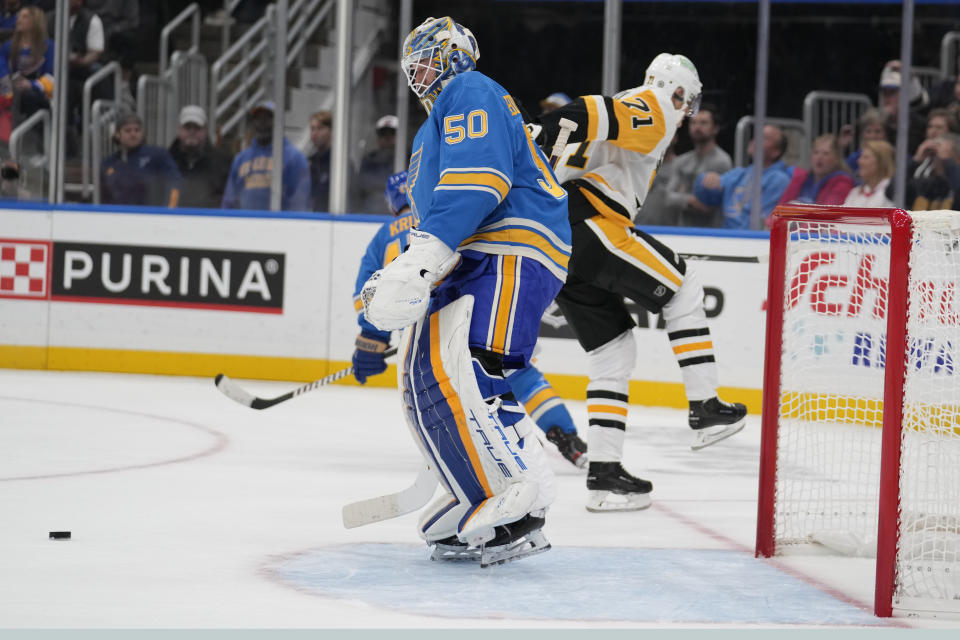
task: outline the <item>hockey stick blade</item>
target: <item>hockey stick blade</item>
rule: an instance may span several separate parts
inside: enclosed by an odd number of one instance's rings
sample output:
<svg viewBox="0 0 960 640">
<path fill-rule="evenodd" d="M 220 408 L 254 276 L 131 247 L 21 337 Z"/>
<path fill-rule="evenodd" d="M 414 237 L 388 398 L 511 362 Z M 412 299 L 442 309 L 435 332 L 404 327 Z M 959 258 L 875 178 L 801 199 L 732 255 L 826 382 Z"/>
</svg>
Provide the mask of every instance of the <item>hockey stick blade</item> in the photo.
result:
<svg viewBox="0 0 960 640">
<path fill-rule="evenodd" d="M 342 518 L 344 527 L 350 529 L 401 516 L 423 508 L 434 495 L 438 483 L 437 479 L 430 465 L 426 463 L 421 469 L 413 485 L 399 492 L 371 498 L 351 503 L 344 506 L 342 510 Z"/>
<path fill-rule="evenodd" d="M 259 399 L 240 387 L 232 380 L 225 375 L 221 373 L 215 377 L 215 385 L 224 395 L 238 403 L 250 407 Z"/>
<path fill-rule="evenodd" d="M 215 381 L 217 389 L 227 397 L 236 402 L 243 405 L 254 409 L 261 410 L 287 400 L 295 396 L 294 392 L 290 392 L 274 398 L 268 399 L 255 396 L 241 387 L 234 381 L 222 373 L 216 376 Z M 352 374 L 352 367 L 350 371 Z"/>
<path fill-rule="evenodd" d="M 278 404 L 346 377 L 353 373 L 353 367 L 351 366 L 333 373 L 325 377 L 297 388 L 289 392 L 273 398 L 263 398 L 255 396 L 242 388 L 233 380 L 221 373 L 216 376 L 215 383 L 217 389 L 227 397 L 238 403 L 256 410 L 261 410 Z M 397 350 L 395 346 L 383 352 L 384 358 L 394 355 Z"/>
</svg>

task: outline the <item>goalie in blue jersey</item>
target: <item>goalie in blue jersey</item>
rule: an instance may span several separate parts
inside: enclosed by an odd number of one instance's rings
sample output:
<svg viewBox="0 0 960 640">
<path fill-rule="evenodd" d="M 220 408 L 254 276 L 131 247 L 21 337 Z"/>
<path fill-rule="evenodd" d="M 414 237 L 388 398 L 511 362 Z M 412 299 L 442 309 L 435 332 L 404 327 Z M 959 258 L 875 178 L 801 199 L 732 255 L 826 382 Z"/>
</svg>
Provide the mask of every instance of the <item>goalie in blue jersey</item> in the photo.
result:
<svg viewBox="0 0 960 640">
<path fill-rule="evenodd" d="M 549 545 L 543 533 L 546 511 L 556 495 L 555 482 L 537 438 L 531 436 L 535 426 L 512 392 L 506 378 L 530 364 L 539 331 L 540 318 L 564 282 L 570 251 L 570 230 L 566 213 L 566 198 L 545 157 L 525 130 L 519 109 L 507 90 L 474 68 L 480 52 L 472 33 L 448 17 L 427 19 L 405 38 L 400 65 L 429 116 L 414 138 L 408 172 L 408 199 L 418 225 L 409 232 L 409 246 L 398 258 L 373 274 L 360 290 L 365 319 L 380 331 L 406 329 L 399 343 L 398 376 L 403 412 L 415 440 L 446 491 L 421 514 L 419 529 L 437 559 L 478 559 L 484 567 L 548 550 Z"/>
<path fill-rule="evenodd" d="M 363 285 L 374 272 L 392 262 L 406 248 L 409 231 L 416 225 L 416 218 L 410 210 L 407 194 L 407 172 L 403 171 L 389 176 L 385 189 L 387 204 L 397 218 L 383 224 L 369 244 L 362 259 L 355 286 L 354 303 L 360 329 L 356 342 L 352 362 L 355 378 L 363 385 L 370 376 L 383 373 L 387 367 L 384 354 L 390 344 L 391 332 L 379 330 L 365 319 L 360 295 Z M 506 378 L 515 396 L 562 456 L 580 469 L 586 466 L 586 445 L 579 436 L 571 415 L 556 392 L 536 367 L 530 364 L 512 373 Z"/>
</svg>

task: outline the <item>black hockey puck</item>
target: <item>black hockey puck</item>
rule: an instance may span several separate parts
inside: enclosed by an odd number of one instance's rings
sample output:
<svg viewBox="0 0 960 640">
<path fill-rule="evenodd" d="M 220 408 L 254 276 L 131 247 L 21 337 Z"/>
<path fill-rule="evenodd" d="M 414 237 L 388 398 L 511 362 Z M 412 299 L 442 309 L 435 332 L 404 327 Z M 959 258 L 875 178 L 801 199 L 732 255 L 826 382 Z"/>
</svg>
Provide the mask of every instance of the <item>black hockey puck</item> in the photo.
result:
<svg viewBox="0 0 960 640">
<path fill-rule="evenodd" d="M 48 533 L 51 540 L 71 540 L 71 531 L 52 531 Z"/>
</svg>

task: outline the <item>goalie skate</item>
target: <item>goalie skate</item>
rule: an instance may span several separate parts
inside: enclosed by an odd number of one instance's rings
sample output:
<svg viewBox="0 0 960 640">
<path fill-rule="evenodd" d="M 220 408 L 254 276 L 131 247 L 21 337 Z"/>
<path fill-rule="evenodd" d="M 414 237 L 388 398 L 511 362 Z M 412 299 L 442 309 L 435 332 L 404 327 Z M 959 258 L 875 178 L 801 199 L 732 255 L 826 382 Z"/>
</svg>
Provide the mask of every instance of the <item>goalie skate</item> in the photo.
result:
<svg viewBox="0 0 960 640">
<path fill-rule="evenodd" d="M 726 403 L 715 397 L 708 400 L 690 403 L 688 423 L 691 428 L 695 430 L 694 441 L 691 445 L 692 450 L 697 451 L 717 443 L 741 431 L 745 425 L 747 411 L 745 405 L 738 403 Z"/>
<path fill-rule="evenodd" d="M 521 538 L 509 542 L 503 545 L 492 545 L 488 543 L 482 546 L 480 562 L 482 568 L 506 563 L 548 551 L 551 547 L 540 528 L 528 533 Z"/>
<path fill-rule="evenodd" d="M 624 470 L 619 462 L 590 462 L 587 480 L 588 498 L 586 506 L 587 510 L 593 512 L 618 511 L 633 511 L 648 508 L 651 504 L 652 483 L 633 476 Z"/>
<path fill-rule="evenodd" d="M 440 540 L 433 544 L 433 549 L 430 560 L 435 561 L 460 562 L 471 562 L 480 560 L 481 554 L 481 547 L 470 547 L 466 544 L 462 542 L 455 536 L 450 537 Z"/>
<path fill-rule="evenodd" d="M 515 522 L 495 527 L 495 537 L 487 542 L 478 546 L 470 546 L 454 536 L 436 542 L 430 559 L 436 561 L 470 562 L 479 561 L 482 568 L 509 562 L 547 551 L 551 546 L 542 531 L 545 518 L 528 515 Z"/>
</svg>

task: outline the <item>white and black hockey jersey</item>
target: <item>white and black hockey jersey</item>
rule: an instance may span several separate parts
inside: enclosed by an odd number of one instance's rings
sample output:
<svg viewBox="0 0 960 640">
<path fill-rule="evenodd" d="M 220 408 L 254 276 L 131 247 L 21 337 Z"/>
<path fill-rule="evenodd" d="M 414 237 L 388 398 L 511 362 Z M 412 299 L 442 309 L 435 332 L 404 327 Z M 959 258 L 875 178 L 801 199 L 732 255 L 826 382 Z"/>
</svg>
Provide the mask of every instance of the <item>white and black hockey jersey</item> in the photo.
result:
<svg viewBox="0 0 960 640">
<path fill-rule="evenodd" d="M 609 97 L 597 95 L 584 96 L 561 108 L 542 115 L 541 120 L 548 146 L 557 138 L 560 117 L 577 122 L 578 128 L 572 134 L 555 168 L 558 181 L 569 189 L 578 188 L 598 212 L 620 222 L 632 223 L 647 194 L 668 146 L 677 129 L 679 114 L 673 107 L 669 95 L 650 86 L 640 86 Z"/>
</svg>

